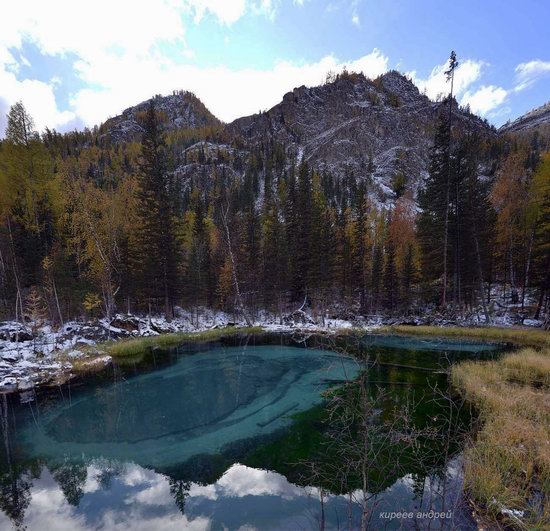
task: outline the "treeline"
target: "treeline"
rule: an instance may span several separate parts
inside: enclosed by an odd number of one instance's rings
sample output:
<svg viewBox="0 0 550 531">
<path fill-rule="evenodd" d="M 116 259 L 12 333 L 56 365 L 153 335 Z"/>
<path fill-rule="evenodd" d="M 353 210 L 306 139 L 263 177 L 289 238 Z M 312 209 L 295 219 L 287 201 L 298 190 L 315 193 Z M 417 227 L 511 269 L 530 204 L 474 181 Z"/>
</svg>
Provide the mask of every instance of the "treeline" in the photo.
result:
<svg viewBox="0 0 550 531">
<path fill-rule="evenodd" d="M 538 289 L 537 317 L 547 311 L 550 283 L 550 158 L 537 143 L 537 137 L 522 141 L 480 138 L 475 133 L 451 128 L 444 118 L 437 128 L 427 181 L 418 198 L 419 210 L 409 190 L 401 191 L 392 209 L 379 205 L 372 199 L 370 179 L 348 173 L 339 178 L 297 160 L 294 150 L 267 140 L 246 150 L 239 139 L 223 147 L 203 141 L 189 148 L 189 139 L 202 134 L 164 133 L 153 100 L 143 118 L 144 133 L 140 142 L 113 144 L 105 141 L 98 130 L 61 135 L 49 130 L 40 138 L 22 104 L 11 107 L 5 139 L 0 144 L 0 312 L 3 317 L 23 320 L 43 316 L 58 324 L 78 316 L 112 316 L 116 311 L 163 312 L 171 318 L 177 305 L 187 308 L 202 306 L 240 312 L 252 319 L 262 308 L 279 314 L 303 307 L 322 317 L 337 305 L 367 314 L 420 312 L 427 304 L 462 311 L 483 307 L 490 318 L 491 286 L 503 285 L 509 301 L 523 304 L 527 287 Z"/>
</svg>

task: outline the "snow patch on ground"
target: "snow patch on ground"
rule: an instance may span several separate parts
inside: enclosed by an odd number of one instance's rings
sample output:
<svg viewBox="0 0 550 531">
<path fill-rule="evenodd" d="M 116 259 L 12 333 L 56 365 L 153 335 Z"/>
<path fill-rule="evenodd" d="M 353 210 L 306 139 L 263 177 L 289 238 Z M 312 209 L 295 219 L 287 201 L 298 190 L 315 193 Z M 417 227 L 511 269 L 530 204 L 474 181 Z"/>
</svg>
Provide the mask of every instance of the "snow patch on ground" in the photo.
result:
<svg viewBox="0 0 550 531">
<path fill-rule="evenodd" d="M 233 326 L 246 327 L 245 319 L 224 312 L 203 308 L 187 311 L 176 307 L 175 317 L 171 322 L 160 316 L 141 316 L 118 314 L 111 320 L 103 319 L 91 322 L 68 322 L 55 331 L 50 324 L 32 328 L 15 321 L 0 322 L 0 392 L 22 391 L 38 385 L 62 381 L 71 376 L 74 364 L 79 363 L 79 369 L 110 364 L 111 358 L 94 347 L 103 342 L 125 338 L 154 336 L 167 333 L 197 332 Z M 297 321 L 293 316 L 285 316 L 284 322 L 267 312 L 260 312 L 253 325 L 263 327 L 266 331 L 289 332 L 298 330 L 334 333 L 340 329 L 348 329 L 358 325 L 343 319 L 327 319 L 318 323 L 304 312 Z M 366 328 L 368 323 L 360 323 Z"/>
<path fill-rule="evenodd" d="M 0 322 L 0 392 L 31 389 L 36 385 L 59 382 L 71 377 L 75 363 L 81 368 L 101 366 L 110 363 L 111 359 L 95 346 L 105 341 L 125 338 L 155 336 L 163 333 L 198 332 L 230 326 L 243 327 L 248 326 L 242 316 L 200 307 L 192 310 L 176 308 L 174 320 L 169 321 L 160 316 L 141 316 L 118 314 L 111 320 L 102 319 L 91 322 L 67 322 L 57 330 L 48 324 L 33 328 L 14 321 Z M 419 317 L 393 318 L 379 315 L 361 316 L 351 308 L 338 308 L 323 317 L 302 309 L 280 316 L 264 311 L 258 313 L 253 324 L 261 327 L 268 332 L 283 332 L 336 333 L 341 330 L 358 328 L 368 332 L 383 325 L 400 324 L 431 324 L 443 326 L 485 326 L 485 318 L 481 309 L 472 310 L 468 314 L 452 315 L 438 314 L 434 308 L 424 308 Z M 520 324 L 539 328 L 543 321 L 532 319 L 533 307 L 536 301 L 535 293 L 527 292 L 523 301 L 511 303 L 511 290 L 503 286 L 493 286 L 491 290 L 491 305 L 492 324 L 498 326 L 516 326 Z"/>
</svg>

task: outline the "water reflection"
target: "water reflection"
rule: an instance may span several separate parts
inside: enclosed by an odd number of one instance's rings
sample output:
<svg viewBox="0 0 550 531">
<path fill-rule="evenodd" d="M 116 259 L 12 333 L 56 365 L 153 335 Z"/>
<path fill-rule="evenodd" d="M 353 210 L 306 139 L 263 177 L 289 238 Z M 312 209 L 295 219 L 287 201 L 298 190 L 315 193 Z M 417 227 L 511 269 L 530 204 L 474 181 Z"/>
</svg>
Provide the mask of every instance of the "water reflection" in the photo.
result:
<svg viewBox="0 0 550 531">
<path fill-rule="evenodd" d="M 385 339 L 379 344 L 312 337 L 298 342 L 286 336 L 265 336 L 251 340 L 234 338 L 225 342 L 145 354 L 139 363 L 118 367 L 81 386 L 70 385 L 17 403 L 14 396 L 0 400 L 3 443 L 0 450 L 0 529 L 183 529 L 292 529 L 427 528 L 470 529 L 459 506 L 461 490 L 456 433 L 469 419 L 454 407 L 442 368 L 454 359 L 495 355 L 487 346 L 471 344 L 461 350 L 442 342 L 438 351 Z M 382 511 L 424 510 L 453 508 L 453 520 L 446 522 L 380 520 Z M 359 355 L 355 358 L 335 354 L 342 349 Z M 436 389 L 444 401 L 435 401 Z M 341 390 L 325 394 L 328 388 Z"/>
<path fill-rule="evenodd" d="M 294 530 L 307 529 L 346 529 L 351 515 L 353 529 L 357 528 L 361 515 L 361 505 L 354 500 L 360 496 L 356 492 L 350 503 L 350 496 L 329 494 L 316 487 L 301 487 L 290 482 L 282 474 L 253 468 L 240 464 L 234 464 L 215 482 L 208 485 L 186 482 L 175 482 L 166 476 L 132 463 L 123 464 L 97 460 L 78 471 L 65 468 L 63 477 L 44 466 L 33 480 L 27 484 L 26 494 L 29 502 L 25 508 L 25 528 L 31 531 L 55 530 L 62 531 L 134 529 L 138 530 L 163 529 L 215 530 L 220 529 Z M 382 494 L 371 501 L 379 513 L 394 507 L 397 499 L 403 509 L 417 510 L 414 501 L 415 491 L 421 489 L 425 500 L 437 496 L 442 486 L 428 483 L 417 484 L 415 478 L 408 476 L 399 480 Z M 11 528 L 10 516 L 3 513 L 0 517 L 0 528 Z M 372 528 L 377 529 L 386 524 L 375 515 L 371 522 Z M 395 522 L 387 528 L 395 528 L 402 523 Z M 454 529 L 461 529 L 458 519 Z M 454 484 L 454 492 L 458 493 L 458 484 Z"/>
</svg>

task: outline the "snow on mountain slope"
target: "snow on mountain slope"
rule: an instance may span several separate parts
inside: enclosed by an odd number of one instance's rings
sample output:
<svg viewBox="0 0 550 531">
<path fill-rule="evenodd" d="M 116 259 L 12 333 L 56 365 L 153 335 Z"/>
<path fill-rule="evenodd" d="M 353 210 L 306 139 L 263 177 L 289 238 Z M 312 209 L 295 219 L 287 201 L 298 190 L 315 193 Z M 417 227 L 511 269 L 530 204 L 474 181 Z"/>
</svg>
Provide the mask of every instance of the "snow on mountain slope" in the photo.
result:
<svg viewBox="0 0 550 531">
<path fill-rule="evenodd" d="M 521 116 L 515 120 L 506 124 L 499 129 L 499 133 L 508 133 L 523 132 L 543 127 L 547 127 L 550 128 L 550 102 L 549 102 Z"/>
<path fill-rule="evenodd" d="M 346 74 L 325 85 L 309 88 L 302 86 L 286 94 L 281 103 L 266 112 L 238 119 L 227 126 L 227 131 L 247 144 L 252 145 L 272 139 L 282 144 L 321 171 L 326 170 L 338 176 L 347 176 L 365 180 L 375 187 L 380 200 L 391 199 L 394 178 L 398 175 L 405 181 L 406 187 L 414 192 L 426 174 L 430 151 L 439 114 L 448 110 L 447 103 L 432 102 L 408 79 L 394 70 L 373 81 L 360 74 Z M 454 120 L 457 127 L 476 131 L 482 136 L 495 134 L 494 129 L 478 117 L 455 107 Z"/>
</svg>

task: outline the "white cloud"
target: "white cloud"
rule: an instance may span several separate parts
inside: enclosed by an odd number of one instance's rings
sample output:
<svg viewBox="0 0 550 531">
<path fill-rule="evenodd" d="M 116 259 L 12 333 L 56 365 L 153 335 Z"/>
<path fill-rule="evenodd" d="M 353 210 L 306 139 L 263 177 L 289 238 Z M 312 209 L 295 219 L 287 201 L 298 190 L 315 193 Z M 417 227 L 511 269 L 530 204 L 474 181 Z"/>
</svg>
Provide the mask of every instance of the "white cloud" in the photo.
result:
<svg viewBox="0 0 550 531">
<path fill-rule="evenodd" d="M 158 0 L 154 4 L 129 0 L 98 0 L 91 2 L 68 0 L 56 0 L 55 5 L 41 0 L 20 0 L 11 4 L 0 19 L 0 136 L 4 128 L 6 108 L 22 98 L 40 130 L 45 126 L 62 128 L 79 118 L 92 125 L 134 103 L 157 93 L 169 93 L 175 88 L 191 89 L 212 103 L 215 111 L 223 118 L 232 118 L 243 112 L 250 113 L 274 104 L 284 91 L 293 87 L 289 83 L 302 84 L 300 72 L 306 71 L 305 81 L 319 82 L 324 74 L 318 71 L 328 61 L 330 69 L 336 66 L 334 60 L 322 60 L 316 65 L 297 66 L 282 62 L 269 71 L 242 70 L 231 71 L 222 67 L 203 69 L 174 63 L 159 51 L 162 43 L 176 44 L 180 50 L 180 56 L 190 60 L 194 54 L 185 41 L 185 16 L 197 22 L 207 16 L 215 17 L 223 26 L 233 24 L 247 13 L 273 18 L 281 0 Z M 20 65 L 9 49 L 21 49 L 24 41 L 33 43 L 43 55 L 63 56 L 74 63 L 74 71 L 88 87 L 72 95 L 72 110 L 59 111 L 55 99 L 55 90 L 60 84 L 54 76 L 49 83 L 30 79 L 21 81 L 16 76 Z M 226 92 L 220 94 L 218 80 L 229 82 Z"/>
<path fill-rule="evenodd" d="M 275 472 L 270 472 L 245 466 L 237 463 L 231 466 L 215 484 L 222 490 L 225 497 L 239 497 L 268 495 L 281 497 L 286 500 L 291 500 L 295 498 L 304 496 L 304 489 L 291 483 L 282 475 Z"/>
<path fill-rule="evenodd" d="M 107 57 L 99 64 L 80 63 L 78 67 L 82 78 L 100 85 L 101 89 L 90 88 L 79 91 L 72 100 L 75 112 L 90 126 L 118 113 L 128 106 L 148 98 L 157 93 L 169 93 L 175 89 L 182 88 L 195 92 L 213 113 L 225 121 L 267 109 L 279 102 L 285 93 L 300 85 L 316 85 L 323 82 L 328 71 L 339 72 L 346 66 L 350 70 L 363 72 L 369 77 L 375 77 L 388 70 L 388 59 L 377 49 L 355 61 L 341 62 L 333 56 L 327 56 L 317 62 L 298 65 L 290 62 L 281 62 L 268 70 L 247 69 L 233 70 L 223 67 L 203 68 L 193 65 L 172 64 L 157 58 L 134 60 L 127 58 Z"/>
<path fill-rule="evenodd" d="M 58 84 L 54 77 L 49 83 L 31 79 L 19 80 L 16 75 L 19 65 L 9 50 L 21 48 L 24 41 L 31 41 L 42 54 L 62 56 L 76 55 L 81 63 L 93 65 L 114 54 L 130 54 L 134 57 L 147 56 L 154 45 L 162 41 L 182 40 L 184 34 L 180 11 L 174 0 L 163 0 L 155 4 L 155 8 L 130 0 L 98 0 L 94 2 L 78 2 L 71 0 L 56 0 L 55 7 L 51 3 L 38 0 L 20 0 L 10 4 L 9 9 L 4 9 L 0 21 L 0 96 L 2 100 L 0 107 L 0 135 L 4 128 L 7 109 L 17 101 L 22 100 L 35 121 L 38 128 L 51 127 L 62 128 L 78 118 L 73 111 L 60 111 L 56 102 L 54 90 Z M 25 64 L 23 57 L 20 64 Z"/>
<path fill-rule="evenodd" d="M 245 0 L 187 0 L 195 13 L 195 22 L 200 22 L 205 13 L 209 12 L 217 18 L 221 22 L 228 25 L 233 24 L 243 16 L 246 10 L 246 4 Z"/>
<path fill-rule="evenodd" d="M 0 135 L 4 129 L 6 120 L 5 116 L 10 106 L 19 100 L 23 101 L 29 113 L 34 119 L 36 127 L 40 130 L 47 126 L 51 128 L 62 128 L 70 122 L 75 120 L 76 116 L 73 111 L 59 111 L 55 98 L 54 91 L 55 79 L 50 83 L 28 79 L 20 81 L 16 78 L 15 73 L 0 65 Z"/>
<path fill-rule="evenodd" d="M 145 2 L 135 2 L 131 0 L 97 0 L 93 2 L 79 2 L 72 0 L 56 0 L 54 4 L 37 0 L 20 0 L 11 4 L 9 9 L 4 11 L 0 23 L 0 47 L 21 47 L 23 39 L 29 39 L 37 45 L 43 54 L 59 54 L 74 53 L 86 60 L 92 59 L 100 51 L 112 50 L 116 48 L 133 50 L 135 54 L 146 53 L 150 47 L 161 41 L 170 41 L 183 39 L 184 29 L 181 17 L 183 10 L 174 0 L 161 0 L 155 3 L 154 8 Z M 195 12 L 198 8 L 188 0 L 184 5 L 186 10 Z"/>
<path fill-rule="evenodd" d="M 472 111 L 473 112 L 482 116 L 486 115 L 501 105 L 505 100 L 508 94 L 506 90 L 501 87 L 490 85 L 488 86 L 483 86 L 473 92 L 467 91 L 464 95 L 461 101 L 461 105 L 469 105 Z"/>
<path fill-rule="evenodd" d="M 358 11 L 359 5 L 359 0 L 352 0 L 351 5 L 352 19 L 351 17 L 352 24 L 353 24 L 358 27 L 360 26 L 360 19 Z"/>
<path fill-rule="evenodd" d="M 550 61 L 543 61 L 539 59 L 531 60 L 531 61 L 519 64 L 515 69 L 515 79 L 516 85 L 514 89 L 517 92 L 530 87 L 538 80 L 549 75 L 550 75 Z"/>
<path fill-rule="evenodd" d="M 445 73 L 448 67 L 448 61 L 433 68 L 428 78 L 424 79 L 418 77 L 415 71 L 407 73 L 423 93 L 425 91 L 427 96 L 434 100 L 449 93 L 450 85 L 446 78 Z M 455 72 L 454 83 L 454 95 L 459 96 L 466 92 L 470 86 L 478 80 L 481 76 L 483 68 L 486 63 L 482 61 L 468 59 L 460 62 Z"/>
</svg>

